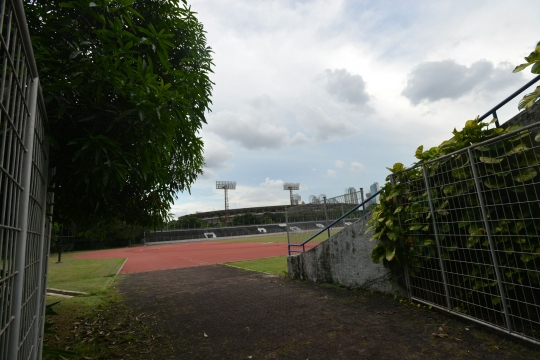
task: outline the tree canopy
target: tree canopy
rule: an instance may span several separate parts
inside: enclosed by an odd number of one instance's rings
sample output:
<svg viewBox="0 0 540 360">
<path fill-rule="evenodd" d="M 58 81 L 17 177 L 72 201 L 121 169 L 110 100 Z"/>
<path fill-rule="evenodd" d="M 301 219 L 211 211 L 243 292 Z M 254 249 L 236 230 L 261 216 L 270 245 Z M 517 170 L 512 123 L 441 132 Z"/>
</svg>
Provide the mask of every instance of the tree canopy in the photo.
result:
<svg viewBox="0 0 540 360">
<path fill-rule="evenodd" d="M 165 220 L 177 191 L 188 191 L 204 167 L 203 142 L 197 133 L 205 122 L 205 113 L 209 108 L 212 86 L 209 76 L 212 65 L 211 50 L 207 45 L 203 27 L 185 1 L 171 0 L 32 0 L 27 3 L 26 10 L 50 126 L 51 166 L 56 171 L 53 180 L 55 188 L 55 218 L 61 222 L 76 222 L 90 225 L 111 219 L 146 226 L 158 225 Z"/>
</svg>

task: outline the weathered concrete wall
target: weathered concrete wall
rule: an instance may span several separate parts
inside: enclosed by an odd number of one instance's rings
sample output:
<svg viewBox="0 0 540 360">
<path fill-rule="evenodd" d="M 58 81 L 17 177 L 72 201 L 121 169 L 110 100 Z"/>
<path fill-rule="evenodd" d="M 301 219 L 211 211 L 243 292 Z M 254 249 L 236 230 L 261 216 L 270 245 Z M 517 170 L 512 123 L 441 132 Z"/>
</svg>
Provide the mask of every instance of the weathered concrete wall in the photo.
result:
<svg viewBox="0 0 540 360">
<path fill-rule="evenodd" d="M 520 125 L 525 126 L 533 123 L 540 122 L 540 102 L 538 102 L 529 109 L 520 112 L 512 118 L 500 126 L 504 128 L 513 125 Z"/>
<path fill-rule="evenodd" d="M 288 257 L 288 272 L 293 278 L 317 282 L 336 283 L 353 288 L 362 288 L 392 294 L 397 290 L 405 296 L 405 291 L 398 286 L 394 275 L 381 264 L 374 264 L 371 259 L 372 250 L 377 243 L 376 241 L 370 241 L 371 233 L 365 234 L 367 218 L 347 227 L 326 241 L 321 243 L 307 252 Z"/>
</svg>

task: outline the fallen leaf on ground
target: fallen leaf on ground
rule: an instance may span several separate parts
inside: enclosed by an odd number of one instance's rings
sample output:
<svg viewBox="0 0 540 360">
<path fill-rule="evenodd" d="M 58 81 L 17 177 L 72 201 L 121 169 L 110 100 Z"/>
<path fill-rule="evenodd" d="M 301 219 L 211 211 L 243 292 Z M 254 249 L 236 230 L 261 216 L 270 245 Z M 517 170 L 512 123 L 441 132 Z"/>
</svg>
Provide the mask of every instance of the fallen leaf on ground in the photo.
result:
<svg viewBox="0 0 540 360">
<path fill-rule="evenodd" d="M 203 333 L 205 338 L 209 337 L 208 336 L 205 332 Z"/>
<path fill-rule="evenodd" d="M 444 338 L 448 337 L 448 334 L 444 333 L 440 333 L 438 334 L 436 333 L 431 334 L 435 337 Z"/>
</svg>

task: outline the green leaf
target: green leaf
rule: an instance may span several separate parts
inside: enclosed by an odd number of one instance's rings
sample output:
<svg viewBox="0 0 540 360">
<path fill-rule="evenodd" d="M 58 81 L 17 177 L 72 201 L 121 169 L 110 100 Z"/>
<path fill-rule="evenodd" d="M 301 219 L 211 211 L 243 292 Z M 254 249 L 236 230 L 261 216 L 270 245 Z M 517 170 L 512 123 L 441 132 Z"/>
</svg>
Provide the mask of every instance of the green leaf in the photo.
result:
<svg viewBox="0 0 540 360">
<path fill-rule="evenodd" d="M 513 177 L 514 180 L 520 182 L 525 182 L 530 180 L 536 177 L 537 175 L 537 171 L 532 168 L 528 168 L 524 170 L 521 170 L 519 174 L 519 175 Z"/>
<path fill-rule="evenodd" d="M 523 70 L 532 64 L 528 63 L 525 63 L 517 66 L 516 67 L 513 71 L 513 73 L 519 72 Z"/>
<path fill-rule="evenodd" d="M 425 240 L 423 244 L 426 246 L 433 245 L 437 244 L 436 243 L 435 240 L 430 239 L 426 239 L 428 240 Z"/>
<path fill-rule="evenodd" d="M 531 72 L 536 74 L 540 74 L 540 62 L 536 62 L 533 66 L 532 65 Z"/>
<path fill-rule="evenodd" d="M 413 231 L 421 229 L 423 226 L 422 224 L 419 224 L 411 226 L 409 228 L 410 231 Z"/>
<path fill-rule="evenodd" d="M 520 256 L 520 260 L 525 263 L 527 263 L 532 260 L 533 260 L 538 256 L 536 255 L 527 254 L 523 254 Z"/>
<path fill-rule="evenodd" d="M 378 244 L 373 248 L 371 258 L 372 256 L 372 261 L 375 263 L 379 263 L 384 259 L 386 258 L 386 250 L 384 246 L 380 244 Z"/>
<path fill-rule="evenodd" d="M 498 183 L 497 178 L 488 178 L 483 181 L 483 183 L 484 185 L 489 188 L 494 189 L 504 188 L 505 187 L 505 183 L 503 182 L 499 182 Z"/>
<path fill-rule="evenodd" d="M 417 149 L 415 153 L 415 157 L 419 159 L 422 159 L 423 149 L 423 145 L 420 145 Z"/>
<path fill-rule="evenodd" d="M 385 257 L 387 261 L 392 261 L 396 253 L 396 249 L 395 248 L 391 249 L 392 248 L 386 248 Z"/>
<path fill-rule="evenodd" d="M 491 164 L 496 164 L 500 163 L 505 159 L 503 158 L 498 158 L 500 159 L 495 158 L 485 157 L 480 157 L 479 160 L 484 163 Z"/>
</svg>

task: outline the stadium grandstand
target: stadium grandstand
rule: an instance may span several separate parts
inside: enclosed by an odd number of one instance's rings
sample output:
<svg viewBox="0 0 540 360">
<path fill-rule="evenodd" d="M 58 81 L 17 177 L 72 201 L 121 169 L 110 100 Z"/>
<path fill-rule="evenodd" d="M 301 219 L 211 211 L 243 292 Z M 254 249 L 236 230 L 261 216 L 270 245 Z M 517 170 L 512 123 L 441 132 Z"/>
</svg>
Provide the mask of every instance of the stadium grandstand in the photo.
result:
<svg viewBox="0 0 540 360">
<path fill-rule="evenodd" d="M 239 215 L 243 215 L 247 213 L 251 213 L 255 215 L 262 215 L 268 213 L 280 213 L 284 214 L 286 208 L 290 207 L 290 205 L 277 205 L 273 206 L 253 207 L 249 208 L 229 209 L 229 216 L 232 218 Z M 194 214 L 187 215 L 177 218 L 180 220 L 185 217 L 190 216 L 194 216 L 200 219 L 203 223 L 210 224 L 215 224 L 219 223 L 221 219 L 225 218 L 226 214 L 225 210 L 214 210 L 216 211 L 202 212 L 198 212 Z"/>
</svg>

